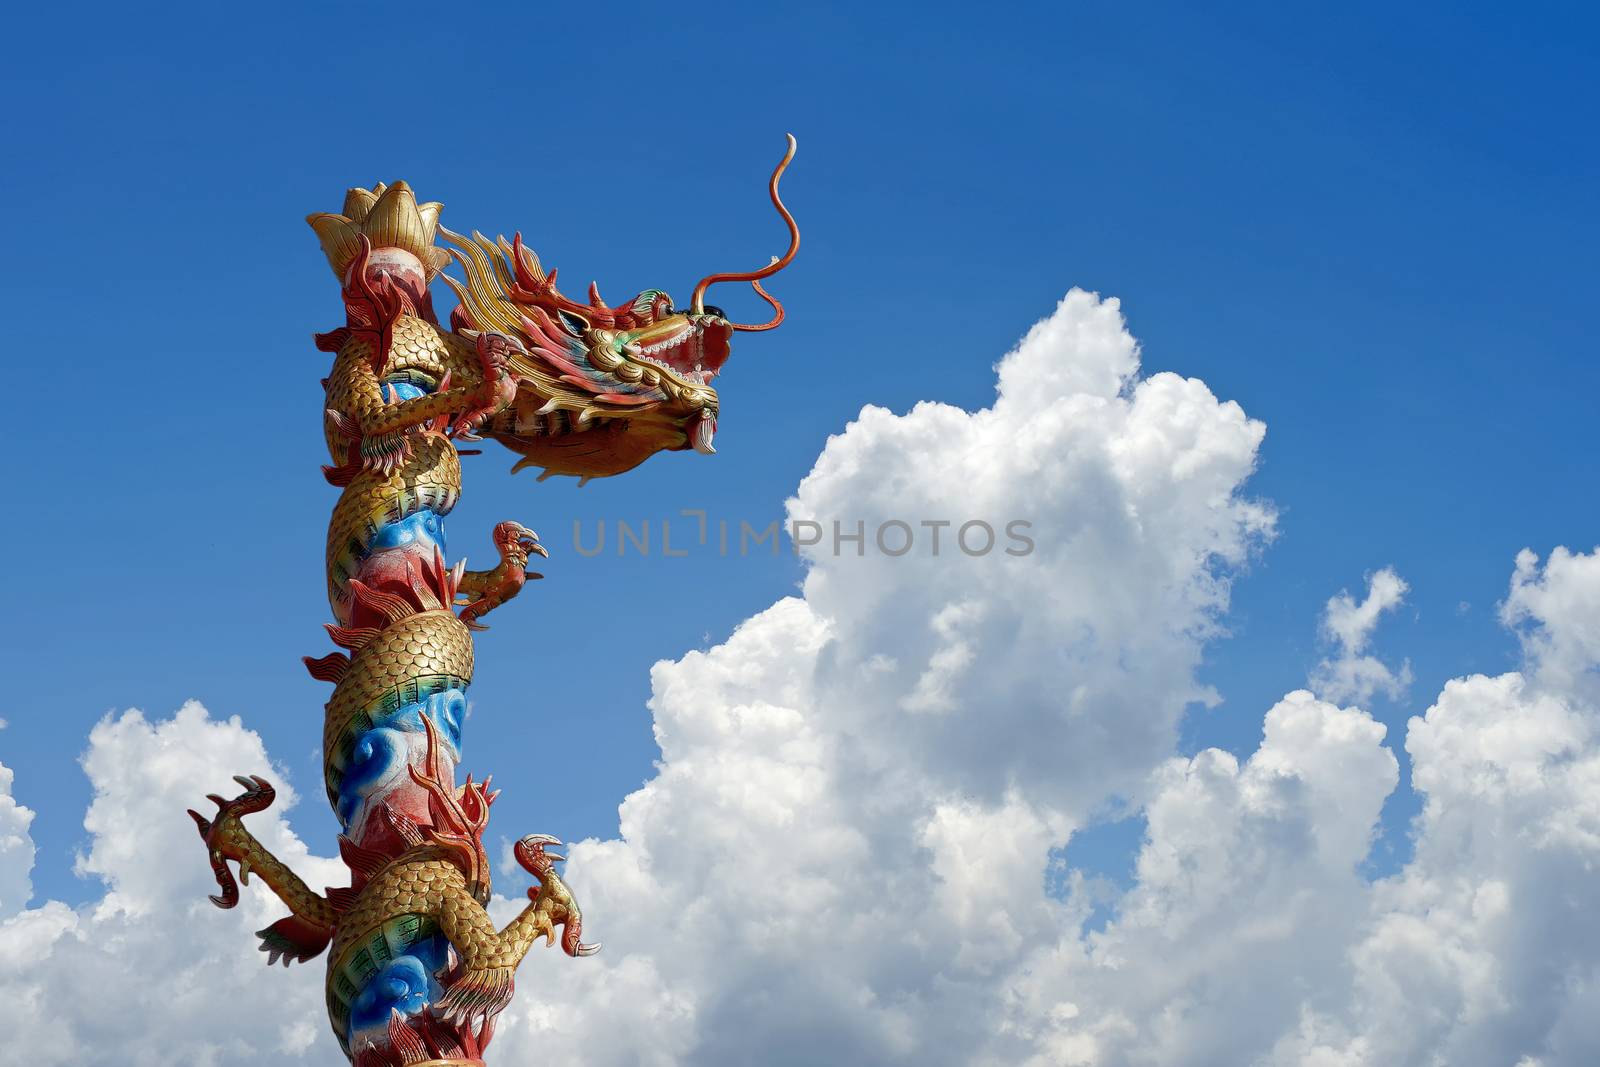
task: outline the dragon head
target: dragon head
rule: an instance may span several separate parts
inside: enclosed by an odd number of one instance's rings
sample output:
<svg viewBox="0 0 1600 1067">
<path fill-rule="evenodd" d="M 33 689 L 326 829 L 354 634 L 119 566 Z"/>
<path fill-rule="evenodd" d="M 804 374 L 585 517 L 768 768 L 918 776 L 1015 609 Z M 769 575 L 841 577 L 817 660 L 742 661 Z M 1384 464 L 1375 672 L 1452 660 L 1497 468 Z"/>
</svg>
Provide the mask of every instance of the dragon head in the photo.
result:
<svg viewBox="0 0 1600 1067">
<path fill-rule="evenodd" d="M 521 238 L 491 240 L 476 232 L 469 238 L 439 228 L 466 275 L 465 282 L 444 276 L 462 302 L 452 316 L 452 327 L 469 338 L 487 329 L 521 341 L 525 351 L 512 356 L 511 368 L 519 383 L 514 403 L 481 430 L 523 456 L 514 469 L 543 467 L 542 478 L 561 473 L 585 480 L 625 472 L 660 450 L 714 451 L 719 397 L 710 383 L 727 362 L 734 332 L 774 329 L 783 320 L 783 307 L 761 287 L 760 281 L 787 266 L 799 249 L 799 228 L 777 193 L 779 181 L 796 150 L 792 135 L 786 152 L 769 180 L 769 196 L 789 229 L 789 249 L 758 271 L 712 274 L 696 284 L 688 308 L 678 308 L 664 291 L 650 289 L 617 306 L 607 305 L 591 283 L 587 302 L 572 301 L 557 290 L 555 269 L 547 271 Z M 747 280 L 775 312 L 770 321 L 755 326 L 730 322 L 720 309 L 704 301 L 712 284 Z"/>
</svg>

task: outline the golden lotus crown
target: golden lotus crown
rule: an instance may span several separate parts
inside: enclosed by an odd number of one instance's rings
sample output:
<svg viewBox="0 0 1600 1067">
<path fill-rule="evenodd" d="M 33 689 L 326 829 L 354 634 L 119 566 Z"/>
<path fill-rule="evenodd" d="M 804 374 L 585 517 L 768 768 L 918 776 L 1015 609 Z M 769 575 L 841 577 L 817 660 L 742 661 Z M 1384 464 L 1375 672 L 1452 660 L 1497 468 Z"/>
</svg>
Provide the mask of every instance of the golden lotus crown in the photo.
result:
<svg viewBox="0 0 1600 1067">
<path fill-rule="evenodd" d="M 417 203 L 412 189 L 402 180 L 391 185 L 377 183 L 372 189 L 352 188 L 348 190 L 342 214 L 316 213 L 307 216 L 307 221 L 317 234 L 332 271 L 342 281 L 349 266 L 359 252 L 361 236 L 366 236 L 374 247 L 397 247 L 413 254 L 420 260 L 431 277 L 450 262 L 448 254 L 433 244 L 442 207 L 440 202 Z"/>
</svg>

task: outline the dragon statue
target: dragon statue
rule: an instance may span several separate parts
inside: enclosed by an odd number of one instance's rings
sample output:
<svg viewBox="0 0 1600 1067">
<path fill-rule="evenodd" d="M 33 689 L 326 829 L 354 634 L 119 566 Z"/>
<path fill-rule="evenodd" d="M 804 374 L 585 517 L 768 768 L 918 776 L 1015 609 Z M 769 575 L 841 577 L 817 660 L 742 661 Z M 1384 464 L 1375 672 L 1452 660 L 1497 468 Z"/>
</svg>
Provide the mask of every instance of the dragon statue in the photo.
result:
<svg viewBox="0 0 1600 1067">
<path fill-rule="evenodd" d="M 534 531 L 508 520 L 491 531 L 499 563 L 483 571 L 446 563 L 444 521 L 460 494 L 460 443 L 492 438 L 520 455 L 516 465 L 586 479 L 628 471 L 659 450 L 712 451 L 719 407 L 711 382 L 728 358 L 732 333 L 777 327 L 784 311 L 760 284 L 794 259 L 800 236 L 777 186 L 796 149 L 793 137 L 769 184 L 771 199 L 789 229 L 789 249 L 760 270 L 710 275 L 696 284 L 687 310 L 656 289 L 609 307 L 591 284 L 588 302 L 571 301 L 523 241 L 458 235 L 439 226 L 440 203 L 418 203 L 405 182 L 349 190 L 342 212 L 308 216 L 341 288 L 347 322 L 315 340 L 334 359 L 325 386 L 326 481 L 341 490 L 326 535 L 326 580 L 333 621 L 325 627 L 337 651 L 304 660 L 312 677 L 333 684 L 323 723 L 324 782 L 351 884 L 316 893 L 251 835 L 242 818 L 273 803 L 273 786 L 258 776 L 236 778 L 244 791 L 232 799 L 211 795 L 218 810 L 208 818 L 191 810 L 219 885 L 213 903 L 231 909 L 254 872 L 291 911 L 258 934 L 269 963 L 305 962 L 328 950 L 326 1000 L 333 1033 L 355 1067 L 480 1065 L 498 1014 L 511 1000 L 516 966 L 540 938 L 579 958 L 600 948 L 581 941 L 581 911 L 555 868 L 558 839 L 537 833 L 520 838 L 513 855 L 534 880 L 525 909 L 502 930 L 489 921 L 490 867 L 482 840 L 496 792 L 488 779 L 455 784 L 473 662 L 472 630 L 531 579 L 530 556 L 548 556 Z M 711 284 L 746 280 L 774 309 L 770 322 L 735 325 L 704 299 Z M 445 329 L 435 316 L 428 287 L 440 276 L 460 299 Z M 454 261 L 465 279 L 441 274 Z"/>
</svg>

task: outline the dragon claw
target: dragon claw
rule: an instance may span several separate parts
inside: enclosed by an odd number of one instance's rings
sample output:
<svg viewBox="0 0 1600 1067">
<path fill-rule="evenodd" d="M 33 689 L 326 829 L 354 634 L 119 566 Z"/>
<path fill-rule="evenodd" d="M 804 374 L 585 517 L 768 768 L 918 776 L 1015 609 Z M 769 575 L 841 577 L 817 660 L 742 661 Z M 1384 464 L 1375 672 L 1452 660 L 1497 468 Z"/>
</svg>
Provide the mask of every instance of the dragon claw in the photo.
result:
<svg viewBox="0 0 1600 1067">
<path fill-rule="evenodd" d="M 208 898 L 219 908 L 233 908 L 239 901 L 239 883 L 248 884 L 251 867 L 251 860 L 241 849 L 237 839 L 242 830 L 239 820 L 244 815 L 263 810 L 271 805 L 275 798 L 275 790 L 265 779 L 254 775 L 249 776 L 235 775 L 234 780 L 245 790 L 237 797 L 230 801 L 217 794 L 208 794 L 208 798 L 217 805 L 218 811 L 214 820 L 208 820 L 192 809 L 188 812 L 208 847 L 209 859 L 221 892 Z M 229 859 L 235 861 L 239 867 L 237 882 L 228 866 Z"/>
<path fill-rule="evenodd" d="M 514 848 L 513 853 L 519 864 L 543 883 L 553 872 L 552 864 L 555 860 L 554 855 L 546 851 L 546 845 L 562 845 L 559 840 L 549 835 L 531 834 L 519 839 Z M 538 891 L 530 888 L 530 895 L 536 895 Z"/>
<path fill-rule="evenodd" d="M 554 869 L 554 864 L 566 860 L 565 856 L 547 850 L 549 846 L 559 846 L 563 843 L 552 835 L 530 834 L 518 840 L 513 851 L 518 863 L 533 875 L 539 884 L 528 889 L 528 896 L 540 914 L 540 932 L 548 945 L 556 943 L 558 926 L 562 950 L 572 956 L 587 956 L 599 951 L 600 943 L 581 943 L 582 915 L 566 885 Z"/>
<path fill-rule="evenodd" d="M 466 572 L 464 582 L 465 601 L 459 599 L 455 602 L 461 607 L 458 617 L 471 629 L 478 630 L 477 620 L 518 594 L 527 580 L 538 580 L 544 575 L 526 570 L 529 557 L 534 554 L 549 559 L 549 552 L 540 542 L 536 532 L 517 522 L 508 520 L 496 524 L 492 532 L 492 539 L 500 557 L 498 565 L 491 570 Z"/>
</svg>

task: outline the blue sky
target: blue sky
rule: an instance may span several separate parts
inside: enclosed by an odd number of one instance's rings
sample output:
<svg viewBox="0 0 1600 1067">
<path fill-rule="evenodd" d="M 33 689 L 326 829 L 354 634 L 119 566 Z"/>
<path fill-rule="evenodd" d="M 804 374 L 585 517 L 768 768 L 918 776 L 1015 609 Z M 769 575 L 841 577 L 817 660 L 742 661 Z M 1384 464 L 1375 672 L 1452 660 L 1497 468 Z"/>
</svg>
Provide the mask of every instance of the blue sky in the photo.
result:
<svg viewBox="0 0 1600 1067">
<path fill-rule="evenodd" d="M 490 525 L 513 516 L 540 530 L 553 552 L 547 580 L 500 614 L 480 643 L 466 765 L 500 776 L 502 825 L 536 824 L 568 838 L 616 833 L 616 803 L 652 774 L 648 667 L 723 638 L 732 626 L 793 589 L 802 572 L 793 558 L 584 559 L 571 549 L 571 521 L 663 519 L 686 507 L 765 524 L 834 434 L 867 402 L 902 410 L 925 398 L 976 408 L 992 400 L 994 362 L 1073 285 L 1120 297 L 1149 369 L 1195 376 L 1269 426 L 1252 492 L 1280 509 L 1279 535 L 1235 585 L 1229 637 L 1210 645 L 1203 675 L 1225 702 L 1190 716 L 1184 747 L 1254 748 L 1267 707 L 1323 657 L 1315 625 L 1326 598 L 1390 564 L 1412 585 L 1405 608 L 1378 629 L 1379 653 L 1412 661 L 1409 697 L 1372 706 L 1394 740 L 1449 676 L 1507 668 L 1514 647 L 1494 617 L 1518 548 L 1592 547 L 1600 513 L 1586 477 L 1592 469 L 1595 117 L 1594 16 L 1572 5 L 1520 16 L 1471 5 L 1239 6 L 1222 15 L 1176 6 L 1043 5 L 975 14 L 970 7 L 617 9 L 602 16 L 542 6 L 471 20 L 431 7 L 287 7 L 38 9 L 13 17 L 8 52 L 11 268 L 3 298 L 24 437 L 13 445 L 12 604 L 0 624 L 12 687 L 0 749 L 36 819 L 36 892 L 75 902 L 93 891 L 71 873 L 90 787 L 75 763 L 96 720 L 126 706 L 165 716 L 190 696 L 257 729 L 302 790 L 315 781 L 322 686 L 305 677 L 297 657 L 325 651 L 320 544 L 333 493 L 318 477 L 321 355 L 308 336 L 340 321 L 336 289 L 302 216 L 339 207 L 345 186 L 404 177 L 457 229 L 520 230 L 572 287 L 596 276 L 608 298 L 660 286 L 682 299 L 701 274 L 761 264 L 783 239 L 761 188 L 789 130 L 801 147 L 785 185 L 806 243 L 774 286 L 791 316 L 780 331 L 743 338 L 719 383 L 723 408 L 715 459 L 678 454 L 589 487 L 506 476 L 503 454 L 468 460 L 465 501 L 450 520 L 452 550 L 486 566 Z M 313 794 L 293 815 L 308 840 L 330 839 L 335 825 Z M 1402 850 L 1409 796 L 1392 799 L 1379 870 Z M 1112 834 L 1086 863 L 1116 866 Z"/>
</svg>

